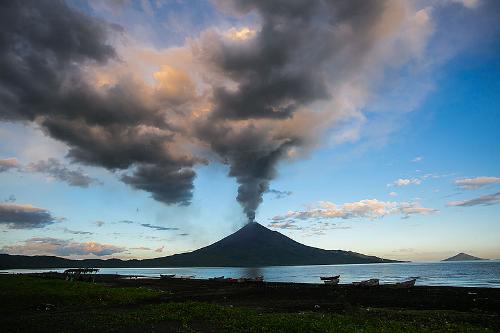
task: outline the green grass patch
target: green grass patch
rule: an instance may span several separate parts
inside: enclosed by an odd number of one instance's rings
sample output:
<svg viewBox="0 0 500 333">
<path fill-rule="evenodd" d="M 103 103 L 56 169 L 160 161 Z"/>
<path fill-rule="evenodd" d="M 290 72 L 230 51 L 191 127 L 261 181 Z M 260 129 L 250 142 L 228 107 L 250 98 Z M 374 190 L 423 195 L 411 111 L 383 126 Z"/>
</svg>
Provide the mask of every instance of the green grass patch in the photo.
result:
<svg viewBox="0 0 500 333">
<path fill-rule="evenodd" d="M 184 303 L 169 303 L 140 306 L 136 308 L 113 308 L 93 309 L 89 311 L 53 313 L 42 313 L 25 316 L 20 320 L 13 318 L 0 322 L 5 332 L 23 332 L 27 331 L 46 332 L 71 332 L 75 331 L 86 332 L 158 331 L 158 327 L 167 332 L 177 331 L 186 332 L 370 332 L 495 332 L 491 329 L 460 321 L 450 321 L 451 316 L 444 314 L 436 319 L 433 313 L 416 314 L 409 320 L 393 319 L 389 312 L 380 312 L 376 315 L 359 313 L 345 314 L 297 313 L 262 313 L 255 310 L 244 308 L 233 308 L 212 304 L 188 302 Z"/>
<path fill-rule="evenodd" d="M 446 311 L 426 311 L 355 308 L 343 314 L 314 312 L 296 313 L 278 313 L 247 308 L 195 302 L 159 303 L 160 292 L 142 288 L 113 288 L 103 285 L 84 282 L 71 282 L 22 276 L 0 276 L 0 327 L 2 332 L 167 332 L 365 332 L 494 332 L 495 328 L 487 315 L 481 314 Z M 50 303 L 53 307 L 44 307 Z"/>
<path fill-rule="evenodd" d="M 87 282 L 69 281 L 54 279 L 44 279 L 28 276 L 0 275 L 0 311 L 5 313 L 8 312 L 17 312 L 21 310 L 27 310 L 39 307 L 59 307 L 102 306 L 118 304 L 127 304 L 136 302 L 157 296 L 159 292 L 144 288 L 112 288 L 99 284 Z"/>
</svg>

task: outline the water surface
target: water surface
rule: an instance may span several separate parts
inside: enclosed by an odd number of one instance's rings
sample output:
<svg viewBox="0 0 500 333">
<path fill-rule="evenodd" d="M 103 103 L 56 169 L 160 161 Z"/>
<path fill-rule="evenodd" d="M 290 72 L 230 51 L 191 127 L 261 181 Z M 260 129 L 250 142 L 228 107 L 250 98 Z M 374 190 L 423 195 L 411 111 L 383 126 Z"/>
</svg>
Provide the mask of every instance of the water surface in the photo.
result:
<svg viewBox="0 0 500 333">
<path fill-rule="evenodd" d="M 218 276 L 235 277 L 263 275 L 266 281 L 279 282 L 294 282 L 321 283 L 318 276 L 333 275 L 341 275 L 340 283 L 345 284 L 371 278 L 379 278 L 382 283 L 391 283 L 404 280 L 413 277 L 418 277 L 416 285 L 445 286 L 484 287 L 500 287 L 500 260 L 489 260 L 487 261 L 441 262 L 415 263 L 354 264 L 344 265 L 281 266 L 258 267 L 254 268 L 228 267 L 151 268 L 102 268 L 99 272 L 105 274 L 138 275 L 153 277 L 157 277 L 161 274 L 193 275 L 197 278 L 208 278 Z M 18 273 L 56 271 L 61 272 L 65 269 L 19 269 L 0 271 L 0 273 Z"/>
</svg>

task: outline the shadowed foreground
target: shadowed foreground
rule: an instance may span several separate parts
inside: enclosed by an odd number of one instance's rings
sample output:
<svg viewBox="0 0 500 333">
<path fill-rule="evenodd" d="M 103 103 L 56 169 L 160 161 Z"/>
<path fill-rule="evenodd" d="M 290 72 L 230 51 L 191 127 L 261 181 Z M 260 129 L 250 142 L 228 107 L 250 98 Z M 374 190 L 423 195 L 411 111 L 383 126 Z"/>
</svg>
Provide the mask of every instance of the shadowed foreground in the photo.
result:
<svg viewBox="0 0 500 333">
<path fill-rule="evenodd" d="M 368 288 L 347 286 L 335 287 L 320 285 L 281 283 L 233 283 L 199 280 L 120 279 L 116 276 L 97 276 L 96 283 L 64 281 L 56 274 L 48 279 L 35 276 L 7 275 L 0 276 L 0 326 L 3 332 L 49 331 L 110 332 L 114 331 L 127 332 L 349 332 L 357 331 L 370 332 L 423 332 L 432 331 L 455 332 L 494 332 L 500 330 L 500 289 L 437 287 L 418 287 L 398 290 L 385 287 Z"/>
</svg>

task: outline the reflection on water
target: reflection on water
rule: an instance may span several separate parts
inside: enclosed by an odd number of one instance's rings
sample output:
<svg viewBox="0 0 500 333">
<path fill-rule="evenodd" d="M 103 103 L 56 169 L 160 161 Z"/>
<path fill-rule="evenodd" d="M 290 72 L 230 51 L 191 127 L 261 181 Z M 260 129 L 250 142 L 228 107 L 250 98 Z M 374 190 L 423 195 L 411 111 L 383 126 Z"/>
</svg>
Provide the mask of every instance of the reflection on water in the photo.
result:
<svg viewBox="0 0 500 333">
<path fill-rule="evenodd" d="M 248 267 L 244 269 L 244 273 L 242 276 L 242 277 L 255 278 L 261 276 L 263 276 L 263 269 L 260 267 Z"/>
<path fill-rule="evenodd" d="M 319 276 L 341 275 L 340 284 L 375 278 L 379 278 L 381 283 L 390 283 L 407 279 L 411 277 L 418 277 L 416 285 L 441 285 L 475 287 L 500 287 L 500 261 L 496 260 L 490 261 L 451 262 L 417 263 L 363 264 L 355 265 L 326 265 L 304 266 L 278 266 L 253 268 L 231 267 L 208 267 L 200 268 L 194 267 L 178 268 L 104 268 L 99 272 L 106 274 L 141 275 L 152 277 L 157 277 L 161 274 L 193 275 L 197 278 L 207 278 L 221 276 L 237 278 L 242 277 L 256 277 L 262 275 L 266 281 L 320 283 Z M 46 269 L 44 270 L 16 270 L 0 271 L 13 273 L 22 272 L 64 271 L 64 269 Z"/>
</svg>

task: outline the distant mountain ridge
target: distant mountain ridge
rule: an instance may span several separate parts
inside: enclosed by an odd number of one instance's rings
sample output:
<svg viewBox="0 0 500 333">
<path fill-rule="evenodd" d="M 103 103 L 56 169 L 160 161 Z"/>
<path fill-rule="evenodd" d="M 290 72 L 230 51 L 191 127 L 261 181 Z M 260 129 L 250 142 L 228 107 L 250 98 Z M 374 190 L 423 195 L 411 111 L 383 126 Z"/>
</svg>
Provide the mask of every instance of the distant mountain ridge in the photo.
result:
<svg viewBox="0 0 500 333">
<path fill-rule="evenodd" d="M 459 254 L 443 260 L 441 261 L 465 261 L 482 260 L 487 260 L 482 258 L 477 257 L 464 253 L 459 253 Z"/>
<path fill-rule="evenodd" d="M 277 231 L 273 231 L 255 222 L 246 225 L 234 233 L 210 245 L 191 252 L 177 254 L 170 256 L 151 259 L 135 260 L 106 259 L 108 260 L 94 259 L 74 260 L 50 256 L 24 256 L 0 254 L 0 269 L 29 268 L 64 268 L 71 267 L 134 268 L 157 267 L 232 267 L 307 265 L 340 264 L 385 263 L 396 262 L 398 261 L 390 260 L 349 251 L 335 250 L 325 250 L 304 245 L 293 240 Z"/>
</svg>

